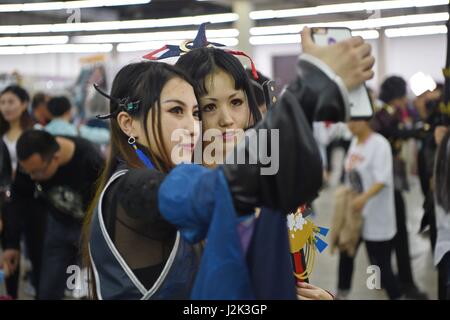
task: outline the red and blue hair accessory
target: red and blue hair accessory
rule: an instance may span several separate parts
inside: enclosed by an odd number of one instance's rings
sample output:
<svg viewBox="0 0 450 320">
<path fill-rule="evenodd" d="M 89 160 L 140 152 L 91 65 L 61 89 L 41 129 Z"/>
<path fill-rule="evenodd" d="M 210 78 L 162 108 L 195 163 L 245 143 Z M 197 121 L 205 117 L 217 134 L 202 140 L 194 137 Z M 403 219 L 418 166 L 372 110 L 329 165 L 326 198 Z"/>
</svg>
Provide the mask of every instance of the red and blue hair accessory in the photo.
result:
<svg viewBox="0 0 450 320">
<path fill-rule="evenodd" d="M 159 60 L 168 58 L 173 57 L 177 57 L 182 55 L 194 49 L 202 48 L 207 47 L 225 47 L 225 45 L 218 43 L 213 42 L 209 42 L 206 37 L 206 25 L 209 23 L 202 23 L 199 28 L 198 32 L 194 40 L 186 40 L 182 42 L 179 46 L 173 45 L 166 45 L 143 56 L 143 58 L 150 60 Z M 252 59 L 245 52 L 234 50 L 229 50 L 225 49 L 224 51 L 236 56 L 243 56 L 248 58 L 251 63 L 252 73 L 255 80 L 259 78 L 255 65 Z M 162 52 L 160 56 L 157 55 Z"/>
</svg>

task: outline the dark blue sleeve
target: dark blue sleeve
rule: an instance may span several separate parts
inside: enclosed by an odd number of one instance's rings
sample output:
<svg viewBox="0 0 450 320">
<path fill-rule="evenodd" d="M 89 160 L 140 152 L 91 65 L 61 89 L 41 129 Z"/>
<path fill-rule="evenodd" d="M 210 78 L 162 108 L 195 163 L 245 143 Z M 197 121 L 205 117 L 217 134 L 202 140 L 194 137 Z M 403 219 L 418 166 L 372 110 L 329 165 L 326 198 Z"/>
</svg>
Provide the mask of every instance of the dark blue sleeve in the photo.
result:
<svg viewBox="0 0 450 320">
<path fill-rule="evenodd" d="M 179 165 L 169 173 L 159 188 L 158 197 L 159 210 L 165 219 L 177 227 L 188 241 L 194 243 L 199 241 L 205 238 L 212 216 L 214 206 L 217 180 L 217 170 L 213 170 L 197 165 Z"/>
<path fill-rule="evenodd" d="M 191 299 L 250 299 L 254 297 L 246 264 L 237 229 L 238 220 L 229 189 L 221 167 L 212 170 L 196 165 L 180 165 L 172 170 L 161 185 L 159 191 L 159 208 L 163 216 L 180 230 L 181 235 L 186 241 L 194 243 L 206 238 L 206 243 L 202 257 L 200 267 L 191 294 Z"/>
</svg>

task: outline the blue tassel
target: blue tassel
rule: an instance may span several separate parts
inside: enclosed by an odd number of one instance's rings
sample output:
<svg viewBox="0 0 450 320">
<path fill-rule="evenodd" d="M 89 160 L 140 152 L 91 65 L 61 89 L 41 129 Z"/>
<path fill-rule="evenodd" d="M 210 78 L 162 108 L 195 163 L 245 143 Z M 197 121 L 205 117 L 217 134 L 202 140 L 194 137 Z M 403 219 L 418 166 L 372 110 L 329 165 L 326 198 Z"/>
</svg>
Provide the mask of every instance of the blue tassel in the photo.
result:
<svg viewBox="0 0 450 320">
<path fill-rule="evenodd" d="M 322 236 L 327 236 L 327 235 L 329 231 L 329 229 L 327 228 L 322 227 L 318 227 L 319 229 L 319 234 L 324 235 Z"/>
<path fill-rule="evenodd" d="M 140 160 L 144 163 L 146 167 L 150 169 L 154 169 L 154 167 L 151 161 L 141 150 L 136 147 L 135 149 L 136 153 Z"/>
<path fill-rule="evenodd" d="M 320 237 L 315 236 L 315 244 L 320 253 L 323 252 L 328 245 L 328 244 L 319 238 Z"/>
</svg>

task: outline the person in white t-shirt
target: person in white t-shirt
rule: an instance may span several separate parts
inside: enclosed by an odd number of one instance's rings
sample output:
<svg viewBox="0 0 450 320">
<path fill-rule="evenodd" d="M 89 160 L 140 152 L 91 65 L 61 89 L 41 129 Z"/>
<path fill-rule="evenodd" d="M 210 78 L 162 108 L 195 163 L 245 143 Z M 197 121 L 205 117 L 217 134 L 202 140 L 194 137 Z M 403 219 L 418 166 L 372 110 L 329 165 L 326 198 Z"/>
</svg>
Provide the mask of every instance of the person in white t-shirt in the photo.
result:
<svg viewBox="0 0 450 320">
<path fill-rule="evenodd" d="M 396 233 L 396 224 L 394 198 L 394 190 L 392 157 L 391 148 L 388 141 L 381 135 L 372 131 L 367 121 L 349 121 L 348 127 L 354 136 L 347 154 L 345 161 L 346 180 L 350 187 L 359 194 L 354 199 L 352 205 L 354 212 L 360 212 L 363 216 L 362 239 L 365 243 L 370 263 L 380 268 L 381 284 L 386 290 L 390 299 L 398 299 L 402 295 L 391 265 L 392 240 Z M 351 275 L 352 271 L 346 275 L 342 269 L 344 263 L 340 260 L 339 281 L 339 290 L 350 289 Z M 343 285 L 347 276 L 348 288 Z M 341 260 L 345 258 L 341 252 Z M 353 258 L 349 258 L 353 264 Z"/>
</svg>

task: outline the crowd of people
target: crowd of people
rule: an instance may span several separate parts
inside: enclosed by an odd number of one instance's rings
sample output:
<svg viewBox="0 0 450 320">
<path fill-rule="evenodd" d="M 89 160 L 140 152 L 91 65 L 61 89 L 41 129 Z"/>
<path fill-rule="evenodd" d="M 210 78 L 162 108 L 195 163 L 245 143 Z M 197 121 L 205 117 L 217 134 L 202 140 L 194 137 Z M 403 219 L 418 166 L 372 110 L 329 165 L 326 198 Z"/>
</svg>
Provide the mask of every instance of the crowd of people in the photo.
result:
<svg viewBox="0 0 450 320">
<path fill-rule="evenodd" d="M 402 146 L 412 138 L 420 142 L 419 167 L 423 192 L 426 197 L 424 226 L 430 224 L 436 264 L 439 268 L 440 298 L 449 298 L 450 237 L 448 188 L 450 183 L 448 129 L 437 120 L 442 118 L 436 107 L 444 91 L 423 94 L 412 109 L 408 103 L 406 82 L 397 76 L 385 79 L 378 97 L 383 103 L 371 120 L 350 119 L 348 92 L 373 77 L 371 47 L 359 36 L 323 48 L 313 43 L 310 28 L 302 31 L 302 48 L 296 77 L 276 100 L 267 100 L 267 79 L 253 68 L 247 71 L 237 57 L 245 53 L 213 47 L 206 41 L 180 56 L 175 66 L 161 61 L 143 61 L 126 65 L 115 76 L 110 93 L 96 86 L 98 94 L 109 100 L 109 113 L 98 116 L 109 123 L 109 129 L 82 123 L 75 125 L 69 97 L 35 94 L 29 110 L 30 98 L 25 89 L 14 84 L 0 92 L 1 170 L 1 266 L 6 277 L 7 294 L 16 300 L 24 267 L 20 263 L 29 260 L 31 267 L 26 274 L 37 299 L 63 299 L 67 294 L 68 267 L 76 265 L 87 270 L 88 297 L 98 299 L 323 299 L 346 298 L 350 289 L 354 255 L 361 242 L 365 244 L 371 263 L 380 267 L 382 284 L 390 299 L 426 299 L 414 281 L 406 223 L 407 215 L 402 193 L 408 187 L 406 166 L 401 156 Z M 337 122 L 352 140 L 344 144 L 348 149 L 342 178 L 349 200 L 346 217 L 361 221 L 354 229 L 351 250 L 342 244 L 343 227 L 334 226 L 333 246 L 339 249 L 339 282 L 336 298 L 324 288 L 298 280 L 293 276 L 285 216 L 317 198 L 324 181 L 325 158 L 332 143 L 316 143 L 318 122 Z M 278 164 L 274 173 L 263 174 L 268 165 L 266 155 L 273 153 L 276 144 Z M 396 253 L 399 277 L 395 275 L 391 262 L 392 250 Z M 258 151 L 251 143 L 253 137 L 258 143 Z M 215 133 L 208 139 L 203 138 L 209 131 Z M 271 140 L 275 128 L 278 141 Z M 235 159 L 252 159 L 243 164 Z M 147 57 L 158 60 L 153 51 Z"/>
<path fill-rule="evenodd" d="M 434 213 L 441 206 L 435 202 L 437 185 L 434 177 L 442 178 L 439 189 L 445 188 L 446 170 L 445 165 L 438 167 L 436 151 L 441 147 L 441 140 L 448 131 L 447 116 L 440 112 L 439 106 L 444 96 L 443 85 L 439 83 L 433 91 L 427 91 L 410 102 L 407 95 L 407 82 L 399 76 L 390 76 L 383 81 L 377 97 L 372 94 L 375 113 L 372 119 L 358 121 L 352 120 L 345 125 L 337 124 L 327 127 L 317 125 L 318 131 L 323 132 L 316 138 L 324 151 L 323 156 L 328 160 L 334 147 L 342 147 L 346 153 L 341 181 L 343 185 L 336 192 L 336 206 L 332 224 L 333 236 L 333 247 L 340 249 L 337 296 L 342 299 L 348 298 L 351 287 L 354 259 L 360 243 L 365 242 L 369 260 L 374 265 L 380 266 L 382 285 L 391 299 L 402 297 L 414 299 L 428 299 L 427 295 L 418 288 L 411 265 L 411 251 L 408 237 L 412 233 L 429 236 L 436 264 L 439 270 L 439 299 L 445 299 L 447 290 L 448 266 L 443 258 L 450 248 L 445 232 L 445 222 Z M 409 176 L 418 175 L 424 200 L 423 209 L 423 217 L 420 230 L 408 230 L 407 220 L 408 214 L 403 193 L 410 190 Z M 396 254 L 397 274 L 394 274 L 391 262 L 392 251 Z M 354 216 L 347 217 L 345 212 L 351 212 L 364 218 L 360 221 Z M 326 177 L 332 169 L 329 164 L 325 169 Z M 438 237 L 438 229 L 442 231 Z M 445 161 L 443 155 L 440 161 Z"/>
</svg>

